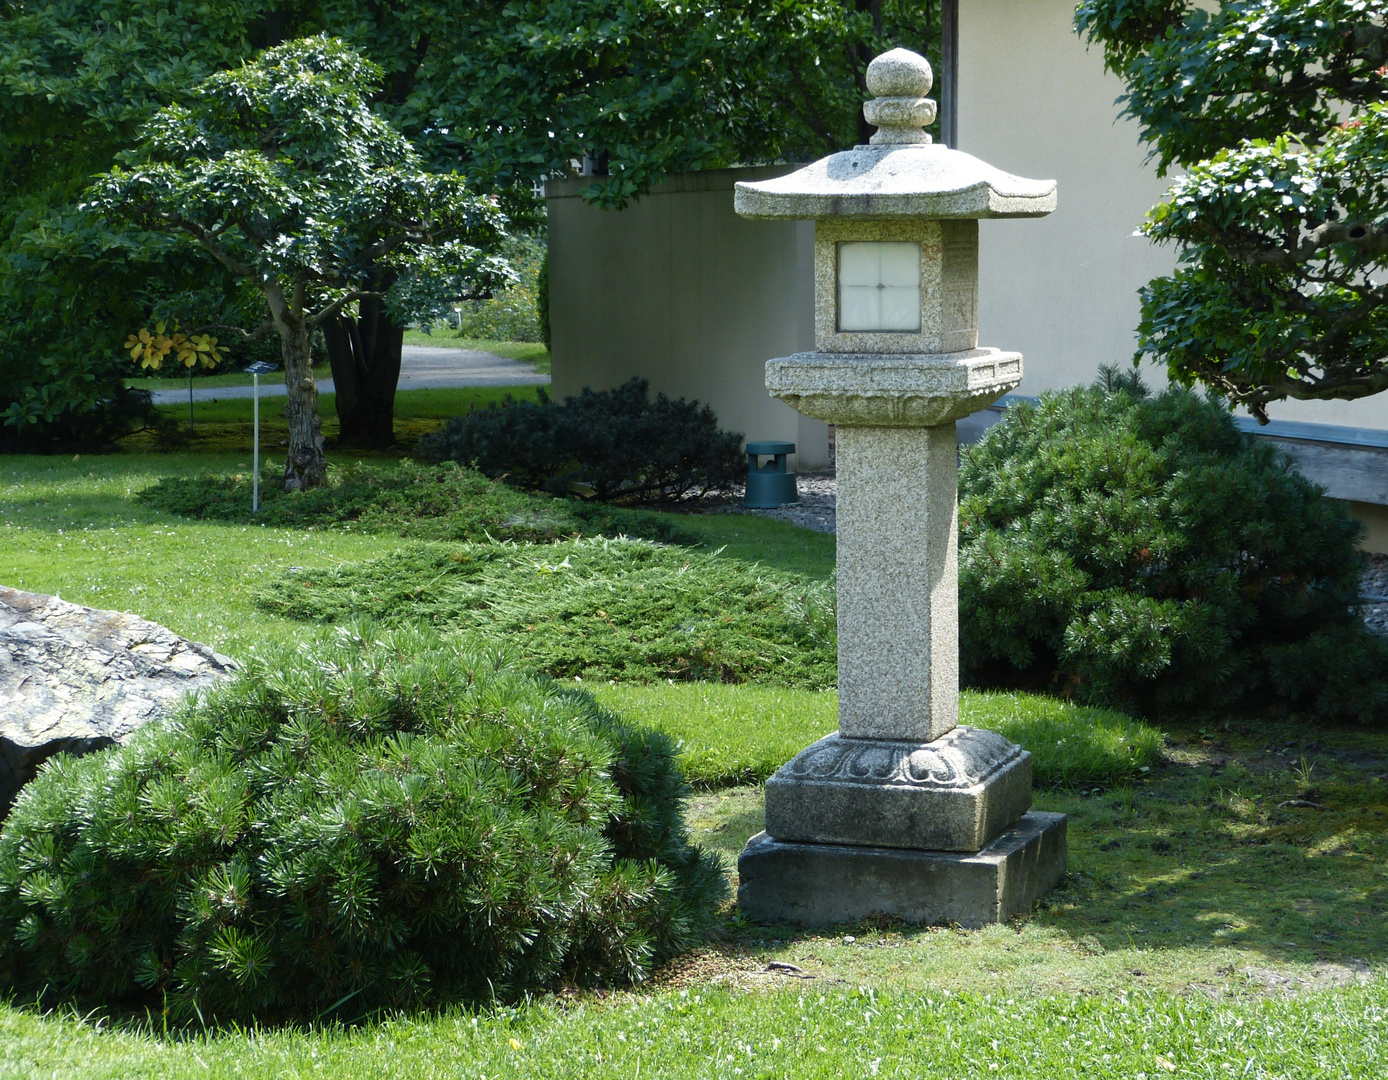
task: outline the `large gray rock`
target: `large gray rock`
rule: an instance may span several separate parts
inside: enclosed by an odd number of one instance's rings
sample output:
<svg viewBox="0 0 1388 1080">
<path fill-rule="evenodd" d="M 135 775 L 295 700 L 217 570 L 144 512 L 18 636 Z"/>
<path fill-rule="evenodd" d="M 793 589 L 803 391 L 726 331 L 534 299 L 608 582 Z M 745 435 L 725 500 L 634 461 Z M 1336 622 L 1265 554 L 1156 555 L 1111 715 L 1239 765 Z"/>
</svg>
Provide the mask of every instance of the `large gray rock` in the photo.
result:
<svg viewBox="0 0 1388 1080">
<path fill-rule="evenodd" d="M 164 627 L 131 614 L 87 608 L 50 596 L 0 587 L 0 817 L 7 813 L 22 785 L 33 777 L 42 761 L 59 752 L 86 753 L 127 739 L 137 728 L 160 715 L 188 692 L 208 687 L 231 674 L 234 662 L 206 646 L 185 640 Z"/>
</svg>

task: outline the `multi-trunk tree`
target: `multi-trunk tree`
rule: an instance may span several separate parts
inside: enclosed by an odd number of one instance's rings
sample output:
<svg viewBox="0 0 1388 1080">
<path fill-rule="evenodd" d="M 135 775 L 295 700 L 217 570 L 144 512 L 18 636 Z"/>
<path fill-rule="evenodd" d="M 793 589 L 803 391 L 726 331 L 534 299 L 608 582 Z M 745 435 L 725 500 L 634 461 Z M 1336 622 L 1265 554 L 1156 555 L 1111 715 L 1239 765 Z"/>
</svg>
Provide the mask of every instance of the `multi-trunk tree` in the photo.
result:
<svg viewBox="0 0 1388 1080">
<path fill-rule="evenodd" d="M 1185 171 L 1143 226 L 1148 237 L 1178 246 L 1181 264 L 1173 275 L 1153 281 L 1142 291 L 1141 350 L 1165 362 L 1173 379 L 1186 385 L 1199 381 L 1266 421 L 1267 404 L 1284 399 L 1360 398 L 1388 389 L 1388 24 L 1388 5 L 1381 0 L 1225 0 L 1214 11 L 1182 0 L 1084 0 L 1076 12 L 1076 27 L 1104 49 L 1107 66 L 1126 82 L 1126 113 L 1136 119 L 1160 169 Z"/>
<path fill-rule="evenodd" d="M 204 79 L 188 104 L 165 107 L 146 125 L 130 153 L 89 189 L 85 209 L 150 232 L 178 233 L 196 243 L 230 274 L 261 293 L 270 318 L 258 332 L 274 332 L 280 341 L 288 398 L 289 444 L 283 482 L 288 490 L 319 486 L 327 479 L 309 345 L 312 332 L 356 304 L 393 314 L 397 325 L 415 316 L 432 317 L 444 302 L 508 281 L 510 270 L 493 252 L 504 236 L 505 218 L 491 201 L 468 191 L 459 175 L 426 172 L 410 143 L 370 108 L 369 95 L 382 73 L 348 46 L 325 36 L 298 40 L 265 52 L 254 63 Z"/>
</svg>

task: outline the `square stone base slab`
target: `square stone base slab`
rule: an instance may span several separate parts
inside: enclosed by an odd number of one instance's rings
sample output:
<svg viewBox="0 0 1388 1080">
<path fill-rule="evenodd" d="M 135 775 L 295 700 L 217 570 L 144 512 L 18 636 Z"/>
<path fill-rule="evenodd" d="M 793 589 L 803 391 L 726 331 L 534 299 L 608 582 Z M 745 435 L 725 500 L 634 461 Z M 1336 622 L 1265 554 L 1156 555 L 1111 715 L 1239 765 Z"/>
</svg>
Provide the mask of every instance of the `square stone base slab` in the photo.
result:
<svg viewBox="0 0 1388 1080">
<path fill-rule="evenodd" d="M 739 859 L 738 905 L 752 920 L 817 926 L 855 921 L 876 913 L 892 914 L 914 924 L 952 923 L 970 928 L 1001 922 L 1030 910 L 1035 901 L 1054 887 L 1067 869 L 1066 815 L 1031 811 L 976 854 L 779 841 L 762 832 L 751 838 Z"/>
</svg>

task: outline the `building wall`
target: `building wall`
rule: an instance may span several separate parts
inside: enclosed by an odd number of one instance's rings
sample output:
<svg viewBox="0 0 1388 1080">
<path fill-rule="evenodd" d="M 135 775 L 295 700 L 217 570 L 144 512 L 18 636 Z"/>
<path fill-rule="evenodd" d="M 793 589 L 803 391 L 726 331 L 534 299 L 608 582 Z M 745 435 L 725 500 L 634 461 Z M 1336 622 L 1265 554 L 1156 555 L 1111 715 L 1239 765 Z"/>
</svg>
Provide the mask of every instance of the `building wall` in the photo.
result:
<svg viewBox="0 0 1388 1080">
<path fill-rule="evenodd" d="M 1175 268 L 1174 252 L 1132 234 L 1169 185 L 1146 162 L 1134 121 L 1116 119 L 1123 82 L 1104 71 L 1101 50 L 1088 47 L 1072 28 L 1074 0 L 959 0 L 959 147 L 1005 170 L 1058 180 L 1059 209 L 1047 218 L 1031 221 L 986 221 L 981 224 L 980 341 L 1023 351 L 1026 361 L 1025 394 L 1090 380 L 1101 362 L 1127 362 L 1134 352 L 1138 286 Z M 1388 394 L 1355 402 L 1284 402 L 1268 410 L 1274 419 L 1388 430 Z"/>
<path fill-rule="evenodd" d="M 1034 178 L 1056 178 L 1059 209 L 1042 219 L 980 222 L 980 344 L 1023 351 L 1025 377 L 1019 393 L 1030 394 L 1092 380 L 1100 363 L 1127 363 L 1135 349 L 1139 286 L 1174 267 L 1173 255 L 1132 234 L 1168 185 L 1144 165 L 1135 123 L 1115 120 L 1121 82 L 1103 70 L 1101 54 L 1086 49 L 1071 27 L 1074 0 L 959 0 L 958 148 L 1007 171 Z"/>
<path fill-rule="evenodd" d="M 623 211 L 602 211 L 581 200 L 582 178 L 547 183 L 553 393 L 561 398 L 586 386 L 604 390 L 639 374 L 649 379 L 653 390 L 710 403 L 724 428 L 742 432 L 748 440 L 783 439 L 797 443 L 801 470 L 828 464 L 828 428 L 823 422 L 805 418 L 768 395 L 763 377 L 766 360 L 813 348 L 813 223 L 744 221 L 733 212 L 733 184 L 738 180 L 764 179 L 790 171 L 789 167 L 708 171 L 675 176 Z"/>
<path fill-rule="evenodd" d="M 1101 50 L 1088 47 L 1073 29 L 1074 0 L 959 0 L 958 148 L 1021 176 L 1057 179 L 1059 208 L 1043 220 L 980 222 L 980 344 L 1022 351 L 1025 376 L 1018 393 L 1027 394 L 1092 381 L 1101 363 L 1128 364 L 1135 350 L 1139 286 L 1175 268 L 1175 253 L 1133 234 L 1170 184 L 1146 163 L 1135 122 L 1118 118 L 1122 82 L 1104 70 Z M 1383 467 L 1385 455 L 1344 447 L 1332 452 L 1300 451 L 1304 467 L 1334 495 L 1362 508 L 1366 484 L 1388 494 L 1388 475 L 1375 483 L 1365 474 Z M 1268 408 L 1272 419 L 1380 431 L 1388 430 L 1388 393 L 1355 402 L 1283 402 Z M 1388 533 L 1377 519 L 1366 547 L 1388 551 Z M 1144 367 L 1149 384 L 1163 381 L 1160 368 Z"/>
</svg>

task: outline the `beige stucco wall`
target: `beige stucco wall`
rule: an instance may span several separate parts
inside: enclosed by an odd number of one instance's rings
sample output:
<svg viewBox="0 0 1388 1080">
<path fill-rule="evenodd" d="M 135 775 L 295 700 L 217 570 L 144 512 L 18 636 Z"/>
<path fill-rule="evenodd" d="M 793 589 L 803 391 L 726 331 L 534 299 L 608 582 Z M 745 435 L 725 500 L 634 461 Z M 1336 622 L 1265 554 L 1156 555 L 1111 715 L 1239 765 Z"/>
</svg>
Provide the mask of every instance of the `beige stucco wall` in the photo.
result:
<svg viewBox="0 0 1388 1080">
<path fill-rule="evenodd" d="M 765 360 L 813 348 L 813 224 L 752 221 L 734 215 L 733 185 L 737 179 L 760 179 L 785 173 L 787 167 L 699 172 L 675 176 L 623 211 L 601 211 L 581 200 L 582 180 L 563 180 L 547 184 L 553 391 L 557 397 L 578 392 L 585 385 L 602 390 L 639 374 L 649 379 L 653 390 L 710 403 L 724 428 L 742 432 L 749 440 L 784 439 L 797 443 L 800 469 L 828 464 L 828 426 L 800 415 L 767 394 L 764 378 Z"/>
<path fill-rule="evenodd" d="M 1117 120 L 1122 82 L 1104 71 L 1100 50 L 1087 47 L 1072 27 L 1074 0 L 959 0 L 958 147 L 1010 172 L 1058 180 L 1059 210 L 1043 220 L 981 222 L 979 343 L 1024 352 L 1026 376 L 1021 394 L 1092 380 L 1101 362 L 1127 363 L 1133 354 L 1139 310 L 1136 288 L 1175 267 L 1174 253 L 1132 235 L 1150 207 L 1161 198 L 1168 184 L 1146 163 L 1135 122 Z M 1388 393 L 1357 402 L 1285 402 L 1269 409 L 1272 418 L 1388 430 Z M 1149 383 L 1161 381 L 1160 369 L 1147 369 Z"/>
</svg>

